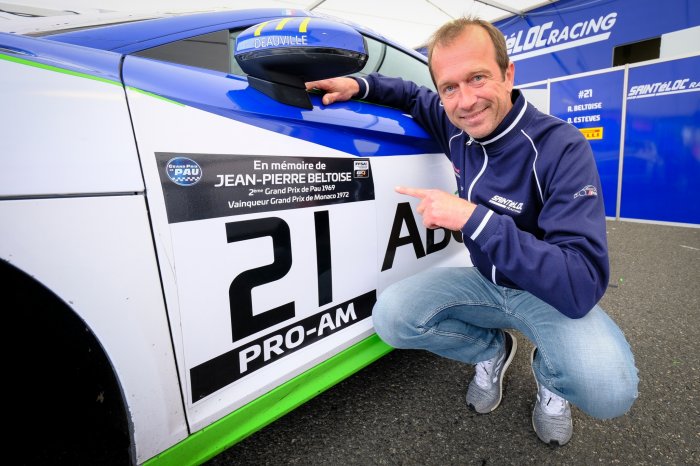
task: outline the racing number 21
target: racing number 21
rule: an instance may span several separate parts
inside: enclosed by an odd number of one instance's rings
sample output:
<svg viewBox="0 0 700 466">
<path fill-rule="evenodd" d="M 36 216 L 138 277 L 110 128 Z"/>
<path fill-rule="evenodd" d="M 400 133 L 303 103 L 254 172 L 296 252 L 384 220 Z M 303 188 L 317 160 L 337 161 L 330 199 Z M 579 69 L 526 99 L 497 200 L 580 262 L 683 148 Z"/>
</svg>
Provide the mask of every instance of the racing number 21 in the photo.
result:
<svg viewBox="0 0 700 466">
<path fill-rule="evenodd" d="M 280 217 L 269 217 L 225 224 L 228 244 L 267 236 L 271 237 L 273 245 L 273 262 L 263 266 L 244 271 L 234 278 L 229 287 L 229 299 L 233 342 L 237 341 L 295 316 L 295 303 L 292 301 L 258 314 L 253 315 L 252 291 L 254 287 L 279 280 L 288 273 L 292 265 L 292 256 L 290 230 L 288 224 Z M 331 249 L 329 219 L 329 211 L 319 211 L 314 213 L 319 306 L 330 303 L 332 298 Z"/>
</svg>

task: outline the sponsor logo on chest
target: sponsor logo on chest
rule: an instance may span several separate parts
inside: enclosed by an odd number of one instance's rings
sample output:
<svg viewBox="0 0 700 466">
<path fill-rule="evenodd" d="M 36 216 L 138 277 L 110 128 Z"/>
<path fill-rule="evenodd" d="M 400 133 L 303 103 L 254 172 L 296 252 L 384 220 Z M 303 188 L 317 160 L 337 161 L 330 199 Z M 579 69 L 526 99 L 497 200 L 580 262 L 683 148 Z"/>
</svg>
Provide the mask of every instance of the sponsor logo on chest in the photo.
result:
<svg viewBox="0 0 700 466">
<path fill-rule="evenodd" d="M 489 203 L 510 211 L 517 213 L 521 213 L 524 205 L 524 203 L 511 200 L 504 197 L 498 195 L 494 195 L 489 201 Z"/>
</svg>

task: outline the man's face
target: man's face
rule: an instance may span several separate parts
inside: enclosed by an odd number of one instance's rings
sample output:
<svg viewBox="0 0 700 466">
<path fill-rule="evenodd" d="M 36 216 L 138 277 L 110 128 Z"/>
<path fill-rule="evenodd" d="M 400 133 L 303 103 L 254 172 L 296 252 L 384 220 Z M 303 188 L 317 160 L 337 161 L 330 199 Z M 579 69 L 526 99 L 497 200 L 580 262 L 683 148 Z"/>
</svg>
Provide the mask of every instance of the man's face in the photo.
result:
<svg viewBox="0 0 700 466">
<path fill-rule="evenodd" d="M 448 117 L 452 123 L 474 138 L 482 138 L 490 134 L 503 119 L 512 107 L 510 93 L 513 88 L 514 66 L 511 62 L 504 77 L 497 64 L 495 56 L 495 49 L 486 30 L 477 26 L 469 26 L 450 44 L 435 47 L 432 54 L 431 67 L 439 95 Z"/>
</svg>

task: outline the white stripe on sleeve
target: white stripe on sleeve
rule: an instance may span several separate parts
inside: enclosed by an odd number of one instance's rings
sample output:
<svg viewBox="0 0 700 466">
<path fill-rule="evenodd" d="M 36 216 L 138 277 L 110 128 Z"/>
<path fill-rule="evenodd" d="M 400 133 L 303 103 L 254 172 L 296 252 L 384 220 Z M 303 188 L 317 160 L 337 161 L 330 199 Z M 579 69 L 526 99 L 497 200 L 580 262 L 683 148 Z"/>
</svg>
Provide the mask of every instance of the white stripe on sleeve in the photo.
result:
<svg viewBox="0 0 700 466">
<path fill-rule="evenodd" d="M 488 212 L 478 227 L 475 231 L 471 236 L 470 238 L 474 241 L 485 227 L 489 219 L 490 219 L 494 212 L 490 210 Z"/>
</svg>

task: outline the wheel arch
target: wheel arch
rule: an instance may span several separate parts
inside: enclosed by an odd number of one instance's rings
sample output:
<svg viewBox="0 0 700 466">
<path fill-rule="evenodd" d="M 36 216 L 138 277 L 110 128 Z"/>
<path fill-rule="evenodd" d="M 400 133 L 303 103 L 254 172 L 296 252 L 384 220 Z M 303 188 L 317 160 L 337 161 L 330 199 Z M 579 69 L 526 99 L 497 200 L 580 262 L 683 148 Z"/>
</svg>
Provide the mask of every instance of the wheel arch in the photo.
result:
<svg viewBox="0 0 700 466">
<path fill-rule="evenodd" d="M 107 354 L 88 324 L 63 300 L 33 277 L 4 260 L 0 260 L 0 292 L 13 307 L 7 311 L 6 327 L 27 338 L 3 340 L 21 342 L 14 351 L 9 347 L 7 353 L 19 356 L 11 359 L 9 375 L 15 384 L 13 410 L 17 410 L 14 417 L 20 428 L 12 431 L 20 434 L 19 445 L 28 440 L 32 443 L 24 448 L 24 459 L 31 464 L 54 461 L 59 457 L 61 463 L 91 464 L 129 464 L 132 460 L 131 447 L 133 443 L 125 399 L 120 383 Z M 39 438 L 25 434 L 33 431 Z"/>
</svg>

